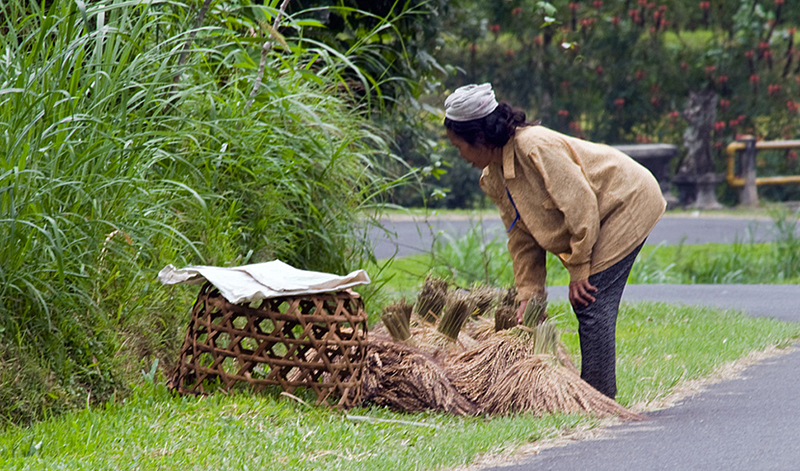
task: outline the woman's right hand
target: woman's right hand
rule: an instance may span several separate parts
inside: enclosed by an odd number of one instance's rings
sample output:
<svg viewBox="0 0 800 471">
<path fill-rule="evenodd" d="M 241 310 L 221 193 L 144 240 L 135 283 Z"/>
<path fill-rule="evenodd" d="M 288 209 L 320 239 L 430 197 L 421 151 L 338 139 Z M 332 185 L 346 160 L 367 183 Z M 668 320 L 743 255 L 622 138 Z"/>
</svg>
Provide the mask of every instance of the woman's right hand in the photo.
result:
<svg viewBox="0 0 800 471">
<path fill-rule="evenodd" d="M 596 300 L 592 293 L 597 291 L 596 287 L 589 283 L 588 279 L 576 281 L 569 283 L 569 300 L 572 305 L 575 306 L 579 304 L 582 306 L 587 306 Z"/>
</svg>

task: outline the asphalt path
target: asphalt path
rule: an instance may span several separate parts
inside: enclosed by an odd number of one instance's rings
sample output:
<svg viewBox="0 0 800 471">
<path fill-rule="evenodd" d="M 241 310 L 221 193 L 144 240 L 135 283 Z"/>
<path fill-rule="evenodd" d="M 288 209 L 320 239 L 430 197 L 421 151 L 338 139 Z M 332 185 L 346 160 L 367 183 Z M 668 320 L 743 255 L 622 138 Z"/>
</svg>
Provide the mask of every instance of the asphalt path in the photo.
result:
<svg viewBox="0 0 800 471">
<path fill-rule="evenodd" d="M 595 471 L 638 470 L 800 470 L 800 406 L 797 374 L 800 369 L 800 349 L 793 347 L 786 353 L 749 366 L 734 379 L 717 383 L 669 408 L 646 414 L 646 420 L 607 428 L 601 432 L 599 438 L 573 442 L 565 446 L 546 449 L 518 464 L 487 469 L 507 471 L 538 470 L 568 470 L 591 469 Z M 800 322 L 800 285 L 632 285 L 627 287 L 623 299 L 627 301 L 646 300 L 737 309 L 754 316 L 762 316 Z M 561 299 L 567 297 L 564 287 L 550 288 L 550 298 Z"/>
<path fill-rule="evenodd" d="M 380 259 L 388 258 L 394 255 L 399 257 L 427 252 L 431 250 L 435 240 L 440 240 L 445 243 L 450 240 L 457 239 L 475 230 L 487 240 L 498 238 L 505 240 L 504 226 L 498 217 L 489 217 L 481 220 L 464 218 L 394 219 L 386 219 L 382 221 L 384 229 L 373 229 L 372 236 L 375 246 L 375 256 Z M 647 244 L 677 244 L 681 243 L 689 245 L 715 242 L 724 243 L 747 242 L 765 242 L 773 240 L 780 236 L 779 230 L 770 218 L 712 217 L 676 216 L 667 215 L 660 220 L 648 238 Z M 796 232 L 800 236 L 800 226 Z"/>
</svg>

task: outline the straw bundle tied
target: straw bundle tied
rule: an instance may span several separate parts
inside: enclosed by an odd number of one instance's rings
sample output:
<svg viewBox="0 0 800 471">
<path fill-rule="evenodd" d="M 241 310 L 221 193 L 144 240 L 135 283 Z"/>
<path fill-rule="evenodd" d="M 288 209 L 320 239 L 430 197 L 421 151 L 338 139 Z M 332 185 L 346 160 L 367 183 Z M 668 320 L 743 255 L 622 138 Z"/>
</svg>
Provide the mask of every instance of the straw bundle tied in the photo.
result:
<svg viewBox="0 0 800 471">
<path fill-rule="evenodd" d="M 592 387 L 573 372 L 561 365 L 550 355 L 535 355 L 518 362 L 498 377 L 496 382 L 490 385 L 481 402 L 482 410 L 488 413 L 504 415 L 520 412 L 531 412 L 538 415 L 561 412 L 568 413 L 579 413 L 588 412 L 600 417 L 616 417 L 626 420 L 640 419 L 640 416 L 628 410 Z"/>
<path fill-rule="evenodd" d="M 448 359 L 447 364 L 447 369 L 452 378 L 453 385 L 468 398 L 477 403 L 482 403 L 490 386 L 497 381 L 498 377 L 519 361 L 531 356 L 528 345 L 520 341 L 518 336 L 508 331 L 502 331 L 482 341 L 474 348 Z"/>
<path fill-rule="evenodd" d="M 413 312 L 423 320 L 431 324 L 435 324 L 439 318 L 446 301 L 448 286 L 447 281 L 430 276 L 428 276 L 423 284 L 422 288 L 418 294 L 416 301 L 413 307 Z"/>
<path fill-rule="evenodd" d="M 386 306 L 383 311 L 381 318 L 384 325 L 394 340 L 402 342 L 408 341 L 411 336 L 410 325 L 411 306 L 403 301 Z"/>
<path fill-rule="evenodd" d="M 383 313 L 390 313 L 400 315 L 404 318 L 406 323 L 410 322 L 413 306 L 407 302 L 405 298 L 404 298 L 396 302 L 388 305 L 383 308 Z"/>
<path fill-rule="evenodd" d="M 446 298 L 446 302 L 443 316 L 437 326 L 437 330 L 452 341 L 456 341 L 464 323 L 475 310 L 475 302 L 468 291 L 457 290 L 449 293 Z"/>
<path fill-rule="evenodd" d="M 497 332 L 511 328 L 517 325 L 516 313 L 517 309 L 517 293 L 516 288 L 512 287 L 507 289 L 500 299 L 497 307 L 495 311 L 495 331 Z"/>
<path fill-rule="evenodd" d="M 473 316 L 481 316 L 490 313 L 492 307 L 495 303 L 498 297 L 498 290 L 487 286 L 482 286 L 474 285 L 469 293 L 475 305 L 475 311 L 473 312 Z"/>
<path fill-rule="evenodd" d="M 368 344 L 364 378 L 362 385 L 362 394 L 365 401 L 388 407 L 395 410 L 412 412 L 431 411 L 440 411 L 458 415 L 475 415 L 478 411 L 477 407 L 459 393 L 449 380 L 444 369 L 431 358 L 414 348 L 387 341 L 372 341 Z"/>
</svg>

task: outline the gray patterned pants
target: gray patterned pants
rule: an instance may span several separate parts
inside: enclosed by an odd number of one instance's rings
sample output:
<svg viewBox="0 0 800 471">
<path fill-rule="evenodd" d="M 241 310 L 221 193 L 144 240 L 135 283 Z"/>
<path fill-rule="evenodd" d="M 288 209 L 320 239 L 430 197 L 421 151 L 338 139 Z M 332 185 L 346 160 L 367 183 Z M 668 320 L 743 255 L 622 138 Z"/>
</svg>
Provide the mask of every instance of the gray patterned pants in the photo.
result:
<svg viewBox="0 0 800 471">
<path fill-rule="evenodd" d="M 618 263 L 603 271 L 590 276 L 588 280 L 598 290 L 592 294 L 597 300 L 587 306 L 572 305 L 579 323 L 579 334 L 581 354 L 581 377 L 596 389 L 614 400 L 617 391 L 615 367 L 615 334 L 617 317 L 622 294 L 635 259 L 644 243 L 642 243 Z"/>
</svg>

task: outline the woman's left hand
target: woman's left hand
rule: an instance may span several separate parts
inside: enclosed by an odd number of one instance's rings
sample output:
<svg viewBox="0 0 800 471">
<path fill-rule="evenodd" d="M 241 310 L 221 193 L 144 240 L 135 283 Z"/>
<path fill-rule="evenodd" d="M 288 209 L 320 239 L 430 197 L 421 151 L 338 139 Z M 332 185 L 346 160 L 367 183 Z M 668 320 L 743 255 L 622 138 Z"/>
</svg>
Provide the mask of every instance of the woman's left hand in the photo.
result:
<svg viewBox="0 0 800 471">
<path fill-rule="evenodd" d="M 569 301 L 573 306 L 579 304 L 583 306 L 586 306 L 595 301 L 595 297 L 591 293 L 596 292 L 597 288 L 589 283 L 588 279 L 570 282 L 569 287 Z"/>
</svg>

